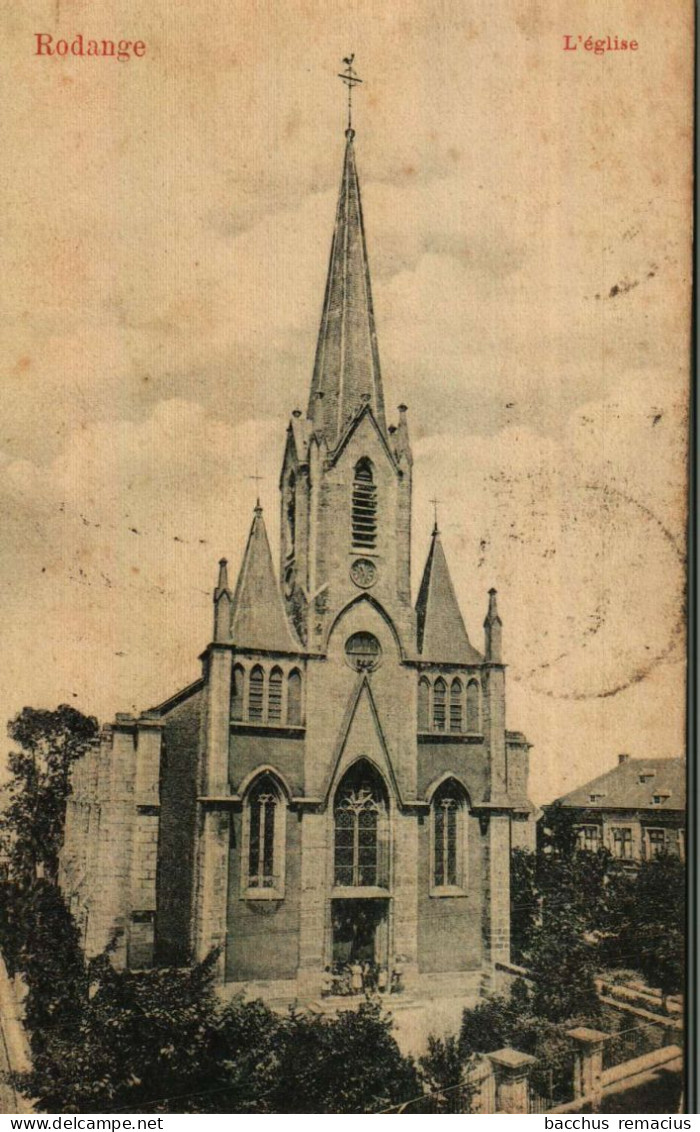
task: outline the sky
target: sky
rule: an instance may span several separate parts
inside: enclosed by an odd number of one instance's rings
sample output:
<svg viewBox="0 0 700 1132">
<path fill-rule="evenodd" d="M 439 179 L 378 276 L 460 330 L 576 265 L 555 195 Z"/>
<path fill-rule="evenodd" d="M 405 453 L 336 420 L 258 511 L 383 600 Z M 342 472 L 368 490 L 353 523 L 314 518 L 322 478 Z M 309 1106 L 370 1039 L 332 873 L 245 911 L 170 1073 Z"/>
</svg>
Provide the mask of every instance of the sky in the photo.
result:
<svg viewBox="0 0 700 1132">
<path fill-rule="evenodd" d="M 675 756 L 684 748 L 684 559 L 690 252 L 692 7 L 630 0 L 494 0 L 410 0 L 400 3 L 226 0 L 29 0 L 1 13 L 0 120 L 5 149 L 0 194 L 5 283 L 0 296 L 4 396 L 0 405 L 0 583 L 4 666 L 0 719 L 31 706 L 71 703 L 107 722 L 115 710 L 143 710 L 195 679 L 211 627 L 217 560 L 225 554 L 235 577 L 258 489 L 273 542 L 278 538 L 277 485 L 289 413 L 306 406 L 343 154 L 344 95 L 337 73 L 350 50 L 363 83 L 355 97 L 356 142 L 388 417 L 405 401 L 414 451 L 414 586 L 426 557 L 436 492 L 443 540 L 471 639 L 480 648 L 489 587 L 498 587 L 508 674 L 508 727 L 525 731 L 531 743 L 531 797 L 544 802 L 612 766 L 618 754 Z M 145 41 L 143 59 L 36 58 L 34 33 Z M 564 52 L 563 35 L 636 37 L 635 53 Z"/>
</svg>

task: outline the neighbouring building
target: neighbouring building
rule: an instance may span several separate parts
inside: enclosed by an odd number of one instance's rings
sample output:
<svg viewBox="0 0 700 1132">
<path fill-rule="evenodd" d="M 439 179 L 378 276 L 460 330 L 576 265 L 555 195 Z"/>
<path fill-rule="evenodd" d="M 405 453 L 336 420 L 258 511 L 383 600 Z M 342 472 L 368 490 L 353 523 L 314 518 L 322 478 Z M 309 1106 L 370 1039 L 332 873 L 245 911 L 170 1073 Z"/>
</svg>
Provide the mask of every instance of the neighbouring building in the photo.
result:
<svg viewBox="0 0 700 1132">
<path fill-rule="evenodd" d="M 509 959 L 510 847 L 534 845 L 534 809 L 527 796 L 529 744 L 521 733 L 506 730 L 502 627 L 494 589 L 485 599 L 484 646 L 472 643 L 459 608 L 436 521 L 415 605 L 411 597 L 412 458 L 406 406 L 399 405 L 396 423 L 387 424 L 355 154 L 354 131 L 349 127 L 308 408 L 290 415 L 280 477 L 281 541 L 276 575 L 261 506 L 256 505 L 240 572 L 233 586 L 223 559 L 213 597 L 213 632 L 196 681 L 138 717 L 119 714 L 74 773 L 62 863 L 62 884 L 84 933 L 86 951 L 96 952 L 119 930 L 115 962 L 132 967 L 183 964 L 221 947 L 220 978 L 225 983 L 254 985 L 260 994 L 318 995 L 325 966 L 358 958 L 401 967 L 405 984 L 416 989 L 443 979 L 449 989 L 493 987 L 496 964 Z"/>
<path fill-rule="evenodd" d="M 627 754 L 619 754 L 617 766 L 552 803 L 563 807 L 574 815 L 580 848 L 594 851 L 605 847 L 621 862 L 637 863 L 651 859 L 666 851 L 685 859 L 686 788 L 685 761 L 680 758 L 632 758 Z M 549 807 L 544 806 L 545 821 Z"/>
</svg>

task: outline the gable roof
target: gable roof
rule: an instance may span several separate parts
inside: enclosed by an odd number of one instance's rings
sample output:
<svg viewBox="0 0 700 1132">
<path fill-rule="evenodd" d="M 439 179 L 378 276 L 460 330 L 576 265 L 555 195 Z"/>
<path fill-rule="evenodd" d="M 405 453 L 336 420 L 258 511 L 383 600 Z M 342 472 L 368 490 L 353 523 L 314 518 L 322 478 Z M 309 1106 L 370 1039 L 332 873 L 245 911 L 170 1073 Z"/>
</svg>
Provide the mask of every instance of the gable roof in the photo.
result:
<svg viewBox="0 0 700 1132">
<path fill-rule="evenodd" d="M 400 805 L 402 804 L 401 794 L 386 739 L 374 698 L 370 682 L 365 673 L 359 677 L 346 706 L 332 759 L 325 780 L 323 791 L 324 800 L 328 802 L 333 784 L 337 781 L 347 744 L 354 726 L 360 719 L 364 710 L 371 720 L 382 759 L 377 764 L 380 771 L 386 774 L 391 788 Z M 363 755 L 373 761 L 371 756 Z"/>
<path fill-rule="evenodd" d="M 647 809 L 656 811 L 673 810 L 685 810 L 686 803 L 685 760 L 680 758 L 631 758 L 618 763 L 614 768 L 558 799 L 562 806 L 600 810 L 623 809 Z M 659 803 L 653 803 L 653 795 L 662 797 Z M 596 801 L 590 799 L 597 795 Z"/>
<path fill-rule="evenodd" d="M 470 642 L 457 600 L 437 526 L 432 531 L 432 540 L 416 603 L 418 639 L 418 651 L 421 659 L 437 663 L 477 664 L 483 662 L 483 658 Z"/>
<path fill-rule="evenodd" d="M 236 646 L 245 648 L 289 652 L 298 652 L 300 647 L 288 622 L 281 595 L 274 572 L 270 547 L 260 503 L 255 506 L 254 515 L 232 602 L 231 619 L 231 638 Z"/>
</svg>

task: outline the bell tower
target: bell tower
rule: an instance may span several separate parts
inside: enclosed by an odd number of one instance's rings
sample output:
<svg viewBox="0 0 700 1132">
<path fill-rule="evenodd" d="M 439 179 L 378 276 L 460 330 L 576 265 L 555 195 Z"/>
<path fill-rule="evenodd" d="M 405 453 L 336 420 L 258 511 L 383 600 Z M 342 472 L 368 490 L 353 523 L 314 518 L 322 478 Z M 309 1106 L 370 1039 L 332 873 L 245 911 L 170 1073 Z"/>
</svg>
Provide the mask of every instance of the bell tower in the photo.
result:
<svg viewBox="0 0 700 1132">
<path fill-rule="evenodd" d="M 348 87 L 348 119 L 344 157 L 319 334 L 306 416 L 296 409 L 289 423 L 281 479 L 281 574 L 288 613 L 307 649 L 323 652 L 330 626 L 340 610 L 364 594 L 380 605 L 392 620 L 408 652 L 415 648 L 414 616 L 410 599 L 410 537 L 412 461 L 405 405 L 400 405 L 397 424 L 387 427 L 375 319 L 352 122 L 351 90 L 360 82 L 349 60 L 341 77 Z"/>
</svg>

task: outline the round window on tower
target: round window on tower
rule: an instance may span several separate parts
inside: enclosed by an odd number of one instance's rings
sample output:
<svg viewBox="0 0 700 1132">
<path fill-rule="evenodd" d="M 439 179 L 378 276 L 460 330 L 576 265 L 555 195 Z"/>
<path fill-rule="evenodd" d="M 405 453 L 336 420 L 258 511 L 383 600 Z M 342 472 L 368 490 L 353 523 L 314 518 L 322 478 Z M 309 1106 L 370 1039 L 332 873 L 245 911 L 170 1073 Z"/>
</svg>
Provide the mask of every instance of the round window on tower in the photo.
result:
<svg viewBox="0 0 700 1132">
<path fill-rule="evenodd" d="M 346 658 L 349 665 L 358 672 L 371 672 L 380 665 L 382 652 L 380 644 L 375 636 L 366 632 L 358 632 L 351 635 L 346 642 L 345 649 Z"/>
</svg>

